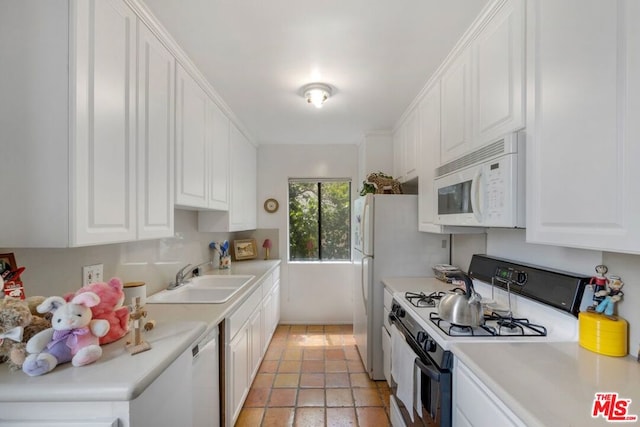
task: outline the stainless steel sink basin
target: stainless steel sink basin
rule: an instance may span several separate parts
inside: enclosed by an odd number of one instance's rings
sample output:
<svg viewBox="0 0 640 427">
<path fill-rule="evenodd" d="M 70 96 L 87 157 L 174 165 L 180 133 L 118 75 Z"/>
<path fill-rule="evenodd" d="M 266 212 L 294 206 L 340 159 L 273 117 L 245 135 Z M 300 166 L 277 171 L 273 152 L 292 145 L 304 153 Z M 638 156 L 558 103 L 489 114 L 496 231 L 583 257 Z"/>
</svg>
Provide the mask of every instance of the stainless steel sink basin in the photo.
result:
<svg viewBox="0 0 640 427">
<path fill-rule="evenodd" d="M 155 304 L 170 304 L 174 303 L 185 304 L 195 304 L 199 303 L 206 304 L 226 302 L 238 292 L 250 281 L 256 276 L 250 275 L 207 275 L 198 277 L 192 279 L 187 283 L 174 290 L 164 290 L 153 295 L 147 298 L 147 303 Z"/>
</svg>

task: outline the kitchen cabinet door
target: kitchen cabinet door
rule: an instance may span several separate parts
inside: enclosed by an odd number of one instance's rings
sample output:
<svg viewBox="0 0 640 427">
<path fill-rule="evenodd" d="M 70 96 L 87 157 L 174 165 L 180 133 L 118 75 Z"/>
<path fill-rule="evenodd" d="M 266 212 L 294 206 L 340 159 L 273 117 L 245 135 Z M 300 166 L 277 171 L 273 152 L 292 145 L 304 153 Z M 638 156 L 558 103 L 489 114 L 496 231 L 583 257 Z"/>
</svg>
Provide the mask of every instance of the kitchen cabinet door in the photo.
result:
<svg viewBox="0 0 640 427">
<path fill-rule="evenodd" d="M 229 344 L 228 349 L 228 367 L 230 375 L 225 376 L 229 382 L 227 400 L 228 398 L 227 415 L 227 419 L 232 427 L 236 421 L 249 388 L 249 380 L 250 376 L 249 367 L 249 356 L 250 342 L 249 329 L 245 325 L 236 335 Z"/>
<path fill-rule="evenodd" d="M 439 161 L 440 145 L 440 125 L 441 121 L 440 106 L 441 101 L 439 81 L 436 81 L 426 92 L 418 106 L 420 130 L 419 150 L 417 155 L 419 159 L 418 212 L 418 227 L 420 231 L 441 234 L 454 234 L 458 233 L 475 234 L 485 232 L 484 228 L 443 226 L 434 223 L 437 206 L 436 202 L 437 195 L 434 188 L 435 170 Z"/>
<path fill-rule="evenodd" d="M 174 224 L 174 116 L 175 94 L 175 59 L 164 46 L 145 25 L 138 22 L 138 139 L 137 143 L 138 153 L 137 163 L 138 183 L 138 202 L 137 206 L 138 224 L 138 238 L 143 239 L 167 237 L 173 236 Z"/>
<path fill-rule="evenodd" d="M 474 92 L 473 101 L 473 146 L 478 147 L 491 142 L 506 134 L 523 128 L 525 115 L 524 92 L 524 53 L 525 47 L 524 0 L 509 0 L 502 5 L 489 20 L 471 44 L 474 76 L 472 83 Z"/>
<path fill-rule="evenodd" d="M 263 314 L 262 309 L 262 305 L 259 305 L 249 320 L 248 327 L 250 348 L 249 355 L 249 377 L 248 385 L 249 387 L 258 370 L 263 354 L 262 338 L 263 324 L 262 320 Z"/>
<path fill-rule="evenodd" d="M 406 129 L 404 126 L 400 126 L 393 134 L 393 178 L 394 178 L 401 182 L 405 182 L 404 167 L 404 153 L 405 145 L 404 141 L 406 133 Z"/>
<path fill-rule="evenodd" d="M 404 146 L 402 150 L 403 155 L 402 168 L 401 170 L 405 181 L 409 181 L 418 177 L 418 148 L 420 137 L 420 132 L 419 113 L 416 107 L 408 116 L 404 125 L 402 126 L 405 128 L 403 142 L 404 142 Z"/>
<path fill-rule="evenodd" d="M 501 426 L 526 426 L 511 410 L 486 387 L 470 369 L 456 358 L 454 359 L 453 380 L 452 417 L 453 425 L 458 426 L 488 427 Z"/>
<path fill-rule="evenodd" d="M 527 117 L 527 242 L 619 252 L 640 253 L 640 200 L 637 196 L 637 187 L 640 177 L 637 161 L 640 157 L 640 68 L 640 29 L 636 24 L 640 18 L 640 5 L 637 1 L 575 0 L 562 1 L 543 0 L 527 3 L 528 106 Z"/>
<path fill-rule="evenodd" d="M 209 113 L 210 117 L 208 121 L 211 129 L 209 172 L 209 197 L 208 208 L 225 211 L 229 209 L 229 184 L 230 162 L 230 122 L 227 116 L 211 101 L 209 103 Z"/>
<path fill-rule="evenodd" d="M 419 152 L 420 162 L 419 182 L 418 189 L 419 197 L 418 201 L 419 205 L 419 231 L 440 232 L 441 226 L 434 224 L 436 203 L 436 196 L 434 189 L 435 168 L 437 167 L 440 150 L 440 85 L 437 81 L 426 93 L 418 108 L 420 116 L 421 134 L 420 148 Z"/>
<path fill-rule="evenodd" d="M 441 76 L 441 141 L 440 164 L 446 163 L 470 151 L 472 142 L 471 136 L 472 132 L 471 117 L 472 113 L 471 92 L 471 57 L 469 48 L 465 48 L 448 66 Z"/>
<path fill-rule="evenodd" d="M 257 153 L 255 147 L 234 124 L 230 122 L 230 170 L 229 177 L 230 181 L 229 208 L 227 212 L 198 212 L 198 229 L 202 232 L 222 232 L 252 230 L 256 228 L 257 218 Z"/>
<path fill-rule="evenodd" d="M 71 186 L 73 194 L 71 200 L 71 246 L 136 240 L 136 137 L 135 132 L 136 72 L 136 16 L 124 1 L 110 0 L 74 3 L 75 10 L 74 70 L 75 81 L 72 99 L 75 109 L 71 122 L 73 141 L 71 145 Z"/>
<path fill-rule="evenodd" d="M 175 203 L 180 206 L 191 208 L 208 208 L 208 173 L 209 145 L 207 128 L 208 112 L 210 99 L 206 93 L 181 65 L 177 63 L 176 70 L 176 135 L 175 168 L 176 179 L 175 186 Z"/>
</svg>

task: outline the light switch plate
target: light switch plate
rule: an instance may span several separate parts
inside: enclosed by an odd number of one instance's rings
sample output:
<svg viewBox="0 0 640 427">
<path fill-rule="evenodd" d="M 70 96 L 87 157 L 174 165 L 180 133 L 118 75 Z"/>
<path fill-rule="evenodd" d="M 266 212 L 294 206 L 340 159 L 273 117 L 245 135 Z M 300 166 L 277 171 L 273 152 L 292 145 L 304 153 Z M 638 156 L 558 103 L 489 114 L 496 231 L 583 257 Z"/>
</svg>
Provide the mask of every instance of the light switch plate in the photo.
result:
<svg viewBox="0 0 640 427">
<path fill-rule="evenodd" d="M 83 286 L 87 286 L 89 284 L 103 281 L 103 264 L 96 264 L 83 267 L 83 281 L 82 279 Z"/>
</svg>

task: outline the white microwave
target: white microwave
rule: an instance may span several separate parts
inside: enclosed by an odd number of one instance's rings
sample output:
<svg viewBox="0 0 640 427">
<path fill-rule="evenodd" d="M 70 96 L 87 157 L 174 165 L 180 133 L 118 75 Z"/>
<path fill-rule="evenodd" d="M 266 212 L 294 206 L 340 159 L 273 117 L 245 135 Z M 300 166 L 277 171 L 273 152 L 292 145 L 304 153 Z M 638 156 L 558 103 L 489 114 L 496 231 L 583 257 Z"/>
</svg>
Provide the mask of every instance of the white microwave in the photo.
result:
<svg viewBox="0 0 640 427">
<path fill-rule="evenodd" d="M 525 174 L 524 151 L 524 133 L 518 131 L 462 157 L 437 168 L 434 183 L 435 211 L 435 222 L 442 225 L 517 228 L 525 228 Z"/>
</svg>

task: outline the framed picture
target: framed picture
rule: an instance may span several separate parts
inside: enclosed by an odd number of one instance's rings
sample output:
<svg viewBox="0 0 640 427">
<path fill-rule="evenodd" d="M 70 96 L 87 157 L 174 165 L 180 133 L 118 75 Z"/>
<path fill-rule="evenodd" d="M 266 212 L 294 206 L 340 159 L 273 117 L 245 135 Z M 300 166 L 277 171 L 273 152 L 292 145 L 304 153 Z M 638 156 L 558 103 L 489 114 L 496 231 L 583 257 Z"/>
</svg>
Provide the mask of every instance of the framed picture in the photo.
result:
<svg viewBox="0 0 640 427">
<path fill-rule="evenodd" d="M 0 254 L 0 275 L 4 278 L 11 272 L 16 271 L 17 267 L 14 254 L 12 253 L 7 253 L 5 254 Z"/>
<path fill-rule="evenodd" d="M 257 258 L 257 248 L 256 239 L 244 239 L 242 240 L 234 240 L 233 244 L 234 250 L 234 255 L 236 260 L 242 260 L 253 259 Z"/>
</svg>

